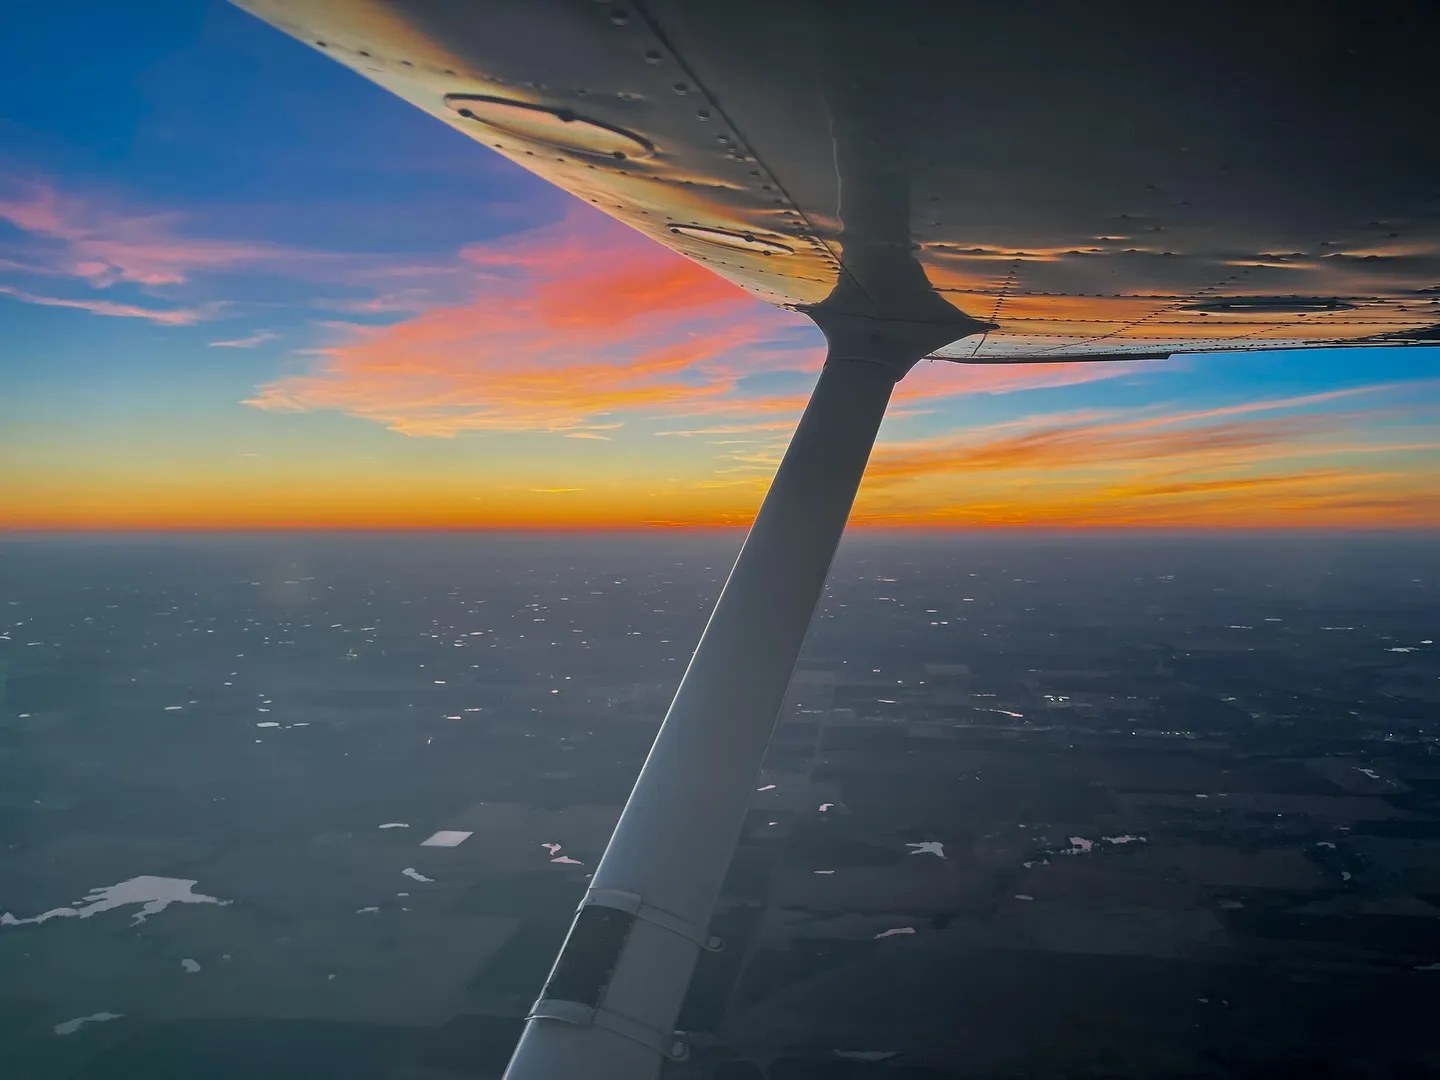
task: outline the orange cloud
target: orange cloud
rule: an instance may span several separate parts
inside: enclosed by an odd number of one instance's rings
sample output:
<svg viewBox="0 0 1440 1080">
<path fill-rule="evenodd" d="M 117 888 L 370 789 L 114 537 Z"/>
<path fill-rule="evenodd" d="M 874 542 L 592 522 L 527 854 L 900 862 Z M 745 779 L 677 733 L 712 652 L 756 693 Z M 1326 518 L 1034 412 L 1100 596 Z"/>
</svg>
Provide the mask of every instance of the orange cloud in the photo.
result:
<svg viewBox="0 0 1440 1080">
<path fill-rule="evenodd" d="M 450 436 L 465 431 L 574 431 L 594 428 L 600 420 L 622 413 L 670 414 L 743 407 L 744 401 L 719 402 L 734 392 L 746 365 L 735 360 L 743 348 L 772 344 L 799 325 L 798 317 L 768 307 L 705 270 L 586 211 L 549 228 L 461 253 L 479 274 L 474 297 L 466 304 L 435 307 L 389 327 L 354 329 L 348 339 L 320 351 L 323 360 L 309 373 L 282 378 L 261 388 L 249 404 L 272 410 L 335 410 L 377 421 L 408 435 Z"/>
<path fill-rule="evenodd" d="M 1278 528 L 1352 528 L 1371 529 L 1440 527 L 1440 503 L 1433 484 L 1415 484 L 1384 474 L 1316 472 L 1270 476 L 1252 484 L 1235 483 L 1170 499 L 1143 491 L 1121 488 L 1066 496 L 1048 492 L 1042 497 L 1024 491 L 950 505 L 903 508 L 871 506 L 862 501 L 853 520 L 857 527 L 1008 528 L 1149 528 L 1172 529 L 1219 528 L 1261 529 Z"/>
<path fill-rule="evenodd" d="M 1314 416 L 1254 422 L 1235 422 L 1164 432 L 1145 431 L 1137 422 L 1090 426 L 1070 425 L 1039 428 L 976 443 L 940 443 L 879 448 L 866 475 L 874 483 L 892 482 L 942 472 L 1007 469 L 1065 468 L 1116 462 L 1151 461 L 1275 445 L 1312 431 L 1329 431 L 1331 422 Z"/>
<path fill-rule="evenodd" d="M 1404 384 L 1375 385 L 1134 418 L 1098 415 L 1030 418 L 952 437 L 877 447 L 858 503 L 856 521 L 862 524 L 927 524 L 944 527 L 972 526 L 1327 527 L 1440 526 L 1440 442 L 1426 438 L 1363 438 L 1366 423 L 1386 419 L 1388 435 L 1407 422 L 1427 432 L 1434 426 L 1423 405 L 1261 416 L 1254 414 L 1316 408 L 1360 395 L 1403 388 L 1410 398 L 1433 379 Z M 1324 461 L 1312 467 L 1300 464 L 1307 459 Z"/>
<path fill-rule="evenodd" d="M 873 483 L 897 482 L 937 473 L 965 471 L 1075 467 L 1223 456 L 1234 463 L 1241 451 L 1280 446 L 1291 456 L 1306 450 L 1300 441 L 1311 435 L 1330 436 L 1374 412 L 1320 412 L 1259 420 L 1235 420 L 1227 418 L 1307 408 L 1347 398 L 1405 387 L 1414 390 L 1434 384 L 1432 379 L 1400 384 L 1378 384 L 1166 414 L 1103 422 L 1095 413 L 1048 422 L 1041 418 L 944 438 L 878 447 L 866 476 Z M 1342 453 L 1375 448 L 1322 443 L 1311 451 Z M 1425 448 L 1424 443 L 1390 448 L 1394 450 Z M 1196 423 L 1224 418 L 1218 423 Z"/>
</svg>

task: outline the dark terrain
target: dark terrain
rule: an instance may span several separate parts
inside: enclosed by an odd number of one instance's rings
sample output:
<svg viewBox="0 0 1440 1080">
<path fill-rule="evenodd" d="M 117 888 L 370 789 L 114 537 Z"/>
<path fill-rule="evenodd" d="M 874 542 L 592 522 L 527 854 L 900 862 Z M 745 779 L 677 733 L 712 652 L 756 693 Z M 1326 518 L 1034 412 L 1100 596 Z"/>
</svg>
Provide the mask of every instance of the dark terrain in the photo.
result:
<svg viewBox="0 0 1440 1080">
<path fill-rule="evenodd" d="M 846 540 L 777 733 L 714 927 L 728 945 L 700 968 L 682 1019 L 695 1050 L 674 1078 L 1418 1077 L 1440 1075 L 1440 546 L 1435 537 L 855 536 Z M 739 534 L 592 537 L 475 535 L 11 539 L 0 543 L 0 914 L 0 1079 L 438 1080 L 499 1075 L 740 542 Z M 472 834 L 454 847 L 420 845 L 440 829 Z"/>
</svg>

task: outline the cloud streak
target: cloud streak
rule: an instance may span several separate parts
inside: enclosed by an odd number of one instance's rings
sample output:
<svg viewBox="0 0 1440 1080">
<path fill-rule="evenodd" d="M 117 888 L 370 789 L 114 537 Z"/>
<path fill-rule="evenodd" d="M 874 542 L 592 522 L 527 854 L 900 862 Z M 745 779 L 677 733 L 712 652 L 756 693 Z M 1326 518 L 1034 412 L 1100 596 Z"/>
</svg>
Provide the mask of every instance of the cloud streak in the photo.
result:
<svg viewBox="0 0 1440 1080">
<path fill-rule="evenodd" d="M 199 307 L 159 309 L 104 300 L 66 298 L 41 295 L 6 285 L 0 285 L 0 294 L 21 302 L 35 305 L 80 310 L 101 316 L 144 319 L 161 325 L 174 326 L 188 326 L 216 317 L 221 305 L 213 304 Z"/>
<path fill-rule="evenodd" d="M 235 348 L 247 349 L 256 347 L 264 343 L 277 339 L 277 334 L 267 330 L 260 330 L 250 335 L 237 339 L 214 341 L 209 343 L 210 347 Z"/>
<path fill-rule="evenodd" d="M 1370 426 L 1382 419 L 1392 437 L 1408 422 L 1425 433 L 1433 429 L 1434 408 L 1414 401 L 1433 379 L 1379 384 L 1157 415 L 1036 417 L 950 437 L 877 447 L 855 515 L 860 524 L 1099 526 L 1234 526 L 1257 527 L 1367 524 L 1372 526 L 1440 524 L 1440 442 L 1425 438 L 1377 438 Z M 1405 392 L 1407 405 L 1346 410 L 1325 409 L 1329 404 L 1389 390 Z"/>
</svg>

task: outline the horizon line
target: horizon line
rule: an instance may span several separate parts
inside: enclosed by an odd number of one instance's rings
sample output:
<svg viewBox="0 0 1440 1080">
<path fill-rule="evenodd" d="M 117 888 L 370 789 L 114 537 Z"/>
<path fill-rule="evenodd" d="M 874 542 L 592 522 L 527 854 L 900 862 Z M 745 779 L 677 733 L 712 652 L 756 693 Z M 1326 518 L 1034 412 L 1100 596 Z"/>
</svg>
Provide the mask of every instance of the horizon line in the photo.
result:
<svg viewBox="0 0 1440 1080">
<path fill-rule="evenodd" d="M 298 534 L 333 533 L 357 534 L 474 533 L 516 534 L 677 533 L 744 532 L 752 523 L 696 523 L 642 522 L 621 524 L 557 525 L 553 524 L 475 525 L 212 525 L 0 526 L 0 538 L 153 534 L 166 535 Z M 1440 533 L 1440 523 L 1377 525 L 1334 524 L 1276 525 L 1216 524 L 1097 524 L 1093 525 L 989 523 L 940 524 L 851 523 L 845 533 L 859 532 L 924 533 L 946 534 L 1020 532 L 1058 534 L 1095 533 L 1229 534 L 1248 533 L 1345 534 L 1383 535 Z"/>
</svg>

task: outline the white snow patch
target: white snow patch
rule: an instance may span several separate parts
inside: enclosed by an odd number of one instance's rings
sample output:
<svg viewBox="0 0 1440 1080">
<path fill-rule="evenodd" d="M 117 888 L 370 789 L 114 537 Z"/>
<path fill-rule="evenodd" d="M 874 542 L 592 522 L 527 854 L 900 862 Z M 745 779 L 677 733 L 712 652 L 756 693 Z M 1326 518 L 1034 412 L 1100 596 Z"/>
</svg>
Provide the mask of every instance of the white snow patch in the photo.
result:
<svg viewBox="0 0 1440 1080">
<path fill-rule="evenodd" d="M 897 935 L 916 934 L 915 927 L 899 927 L 889 929 L 874 935 L 875 939 L 881 939 Z"/>
<path fill-rule="evenodd" d="M 823 803 L 818 807 L 818 811 L 823 813 L 834 807 L 836 804 L 827 802 L 828 803 Z"/>
<path fill-rule="evenodd" d="M 945 858 L 942 842 L 922 842 L 918 843 L 908 843 L 904 845 L 911 849 L 910 855 L 931 854 L 943 859 Z"/>
<path fill-rule="evenodd" d="M 413 867 L 408 867 L 401 870 L 402 874 L 416 881 L 424 883 L 430 883 L 435 880 L 422 874 Z"/>
<path fill-rule="evenodd" d="M 1148 838 L 1144 836 L 1129 834 L 1124 834 L 1117 836 L 1105 836 L 1101 839 L 1112 845 L 1120 845 L 1137 842 L 1144 843 L 1148 843 Z"/>
<path fill-rule="evenodd" d="M 381 909 L 377 906 L 367 906 L 356 910 L 356 913 L 378 913 Z"/>
<path fill-rule="evenodd" d="M 164 707 L 164 711 L 179 711 L 183 709 L 183 705 L 168 705 Z M 95 1015 L 101 1015 L 100 1013 Z"/>
<path fill-rule="evenodd" d="M 132 918 L 132 925 L 142 923 L 150 916 L 160 913 L 173 903 L 229 905 L 230 901 L 191 892 L 196 880 L 148 876 L 133 878 L 115 885 L 94 889 L 78 902 L 84 906 L 55 908 L 32 917 L 18 918 L 8 912 L 0 913 L 0 927 L 42 923 L 53 918 L 84 918 L 133 904 L 144 905 Z"/>
<path fill-rule="evenodd" d="M 757 788 L 757 792 L 763 792 L 772 790 L 776 790 L 777 785 L 772 783 L 761 787 Z"/>
<path fill-rule="evenodd" d="M 1355 770 L 1372 779 L 1376 780 L 1380 780 L 1381 778 L 1373 769 L 1356 767 Z"/>
<path fill-rule="evenodd" d="M 1015 894 L 1014 898 L 1018 900 L 1027 901 L 1033 901 L 1034 897 L 1028 894 Z"/>
<path fill-rule="evenodd" d="M 1069 838 L 1071 846 L 1060 850 L 1059 854 L 1066 855 L 1076 855 L 1090 852 L 1093 848 L 1094 842 L 1085 838 L 1077 836 L 1073 836 Z"/>
<path fill-rule="evenodd" d="M 456 847 L 469 838 L 473 833 L 469 831 L 447 830 L 442 830 L 436 832 L 425 840 L 421 842 L 421 846 L 444 847 Z"/>
<path fill-rule="evenodd" d="M 202 969 L 198 961 L 191 958 L 183 958 L 180 962 L 183 969 L 188 973 L 199 973 Z"/>
<path fill-rule="evenodd" d="M 53 1029 L 56 1035 L 67 1035 L 74 1034 L 83 1024 L 92 1023 L 104 1022 L 122 1018 L 125 1014 L 120 1014 L 108 1012 L 99 1012 L 93 1014 L 68 1020 L 55 1025 Z"/>
<path fill-rule="evenodd" d="M 569 865 L 584 865 L 581 861 L 563 855 L 555 857 L 550 860 L 553 863 Z"/>
<path fill-rule="evenodd" d="M 563 845 L 556 843 L 542 843 L 541 846 L 544 847 L 551 856 L 557 855 L 560 851 Z"/>
<path fill-rule="evenodd" d="M 1320 841 L 1315 845 L 1318 847 L 1327 848 L 1333 850 L 1337 849 L 1335 843 L 1327 841 Z"/>
<path fill-rule="evenodd" d="M 383 829 L 406 828 L 410 827 L 408 823 L 392 822 L 379 824 L 378 828 Z"/>
<path fill-rule="evenodd" d="M 833 870 L 815 870 L 813 873 L 817 875 L 832 875 L 836 872 L 832 869 Z"/>
<path fill-rule="evenodd" d="M 267 721 L 263 722 L 258 722 L 255 726 L 258 728 L 276 728 L 280 727 L 279 722 L 271 721 Z"/>
</svg>

